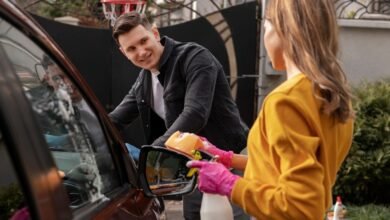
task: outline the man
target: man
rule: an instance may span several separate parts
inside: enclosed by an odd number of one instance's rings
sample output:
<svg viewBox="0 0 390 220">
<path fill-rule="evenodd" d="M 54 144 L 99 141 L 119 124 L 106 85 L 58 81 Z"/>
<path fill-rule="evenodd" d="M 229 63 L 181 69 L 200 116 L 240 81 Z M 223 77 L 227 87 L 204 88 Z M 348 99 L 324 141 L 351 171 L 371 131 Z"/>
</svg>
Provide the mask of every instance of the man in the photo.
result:
<svg viewBox="0 0 390 220">
<path fill-rule="evenodd" d="M 151 25 L 145 17 L 135 12 L 131 12 L 122 15 L 117 20 L 113 28 L 113 36 L 119 46 L 122 53 L 136 66 L 142 68 L 136 81 L 122 101 L 109 115 L 114 124 L 121 130 L 140 114 L 146 137 L 152 145 L 164 146 L 164 142 L 176 131 L 197 133 L 226 150 L 231 150 L 238 153 L 245 147 L 248 128 L 241 120 L 238 109 L 231 95 L 229 86 L 222 67 L 216 58 L 206 49 L 198 44 L 178 42 L 166 36 L 161 37 L 156 27 Z M 199 219 L 201 195 L 198 191 L 184 198 L 184 218 L 189 219 Z M 159 119 L 163 122 L 164 130 L 156 132 L 159 126 L 155 124 Z"/>
</svg>

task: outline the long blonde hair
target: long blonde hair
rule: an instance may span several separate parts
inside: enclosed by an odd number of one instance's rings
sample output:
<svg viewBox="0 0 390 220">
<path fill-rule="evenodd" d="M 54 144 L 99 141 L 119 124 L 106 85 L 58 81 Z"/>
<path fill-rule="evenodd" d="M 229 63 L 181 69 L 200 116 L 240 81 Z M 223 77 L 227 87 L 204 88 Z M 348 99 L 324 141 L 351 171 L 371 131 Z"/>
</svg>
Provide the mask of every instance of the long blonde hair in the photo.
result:
<svg viewBox="0 0 390 220">
<path fill-rule="evenodd" d="M 353 117 L 354 113 L 350 105 L 352 96 L 346 78 L 345 74 L 341 67 L 337 57 L 338 49 L 338 27 L 333 0 L 270 0 L 267 9 L 267 17 L 273 25 L 276 31 L 282 40 L 285 53 L 286 56 L 293 61 L 300 70 L 313 82 L 313 86 L 318 98 L 323 101 L 322 111 L 327 114 L 332 115 L 340 121 L 344 122 Z"/>
</svg>

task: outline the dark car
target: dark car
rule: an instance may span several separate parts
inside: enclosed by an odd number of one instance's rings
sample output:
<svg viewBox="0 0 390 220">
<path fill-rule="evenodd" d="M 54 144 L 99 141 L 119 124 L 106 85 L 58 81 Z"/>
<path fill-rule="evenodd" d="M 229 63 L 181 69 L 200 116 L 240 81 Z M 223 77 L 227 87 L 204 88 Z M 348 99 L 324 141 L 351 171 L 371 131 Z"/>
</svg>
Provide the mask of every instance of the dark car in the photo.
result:
<svg viewBox="0 0 390 220">
<path fill-rule="evenodd" d="M 148 181 L 154 178 L 148 171 L 163 175 L 157 180 L 165 185 L 171 181 L 174 186 L 169 193 L 159 193 L 158 195 L 172 194 L 177 195 L 192 191 L 196 178 L 183 176 L 187 171 L 185 165 L 186 158 L 176 155 L 179 159 L 171 159 L 176 170 L 164 173 L 176 173 L 175 176 L 166 176 L 158 171 L 160 167 L 159 159 L 170 157 L 163 154 L 165 149 L 146 147 L 142 154 L 139 162 L 142 169 L 138 172 L 135 162 L 129 156 L 122 139 L 109 120 L 105 111 L 76 68 L 53 41 L 28 14 L 9 1 L 0 0 L 0 219 L 165 219 L 163 203 L 154 197 L 159 187 L 160 182 L 153 183 L 151 191 Z M 156 159 L 156 154 L 161 155 Z"/>
</svg>

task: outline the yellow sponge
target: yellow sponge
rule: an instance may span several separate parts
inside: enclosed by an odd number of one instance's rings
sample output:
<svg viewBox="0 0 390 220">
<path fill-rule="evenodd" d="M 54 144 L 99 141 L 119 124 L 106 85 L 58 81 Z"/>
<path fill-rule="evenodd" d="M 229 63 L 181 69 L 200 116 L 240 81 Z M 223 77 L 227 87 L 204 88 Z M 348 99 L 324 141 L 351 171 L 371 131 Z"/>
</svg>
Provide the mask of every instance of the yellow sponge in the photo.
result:
<svg viewBox="0 0 390 220">
<path fill-rule="evenodd" d="M 183 133 L 179 131 L 177 131 L 171 135 L 165 143 L 165 145 L 167 148 L 181 152 L 191 157 L 195 157 L 194 156 L 193 152 L 199 149 L 203 144 L 201 139 L 196 135 L 192 133 Z"/>
</svg>

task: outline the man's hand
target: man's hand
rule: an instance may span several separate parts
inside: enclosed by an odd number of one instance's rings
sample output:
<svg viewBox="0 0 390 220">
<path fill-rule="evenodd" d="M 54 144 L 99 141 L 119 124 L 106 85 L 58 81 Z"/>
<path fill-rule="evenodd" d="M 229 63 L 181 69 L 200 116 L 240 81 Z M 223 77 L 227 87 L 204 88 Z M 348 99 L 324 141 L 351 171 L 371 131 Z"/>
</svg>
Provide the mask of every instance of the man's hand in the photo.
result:
<svg viewBox="0 0 390 220">
<path fill-rule="evenodd" d="M 219 163 L 213 162 L 197 161 L 192 160 L 187 163 L 187 167 L 192 168 L 199 168 L 199 174 L 198 187 L 200 191 L 208 193 L 224 195 L 230 198 L 231 192 L 235 183 L 240 177 L 231 173 L 225 166 Z"/>
</svg>

